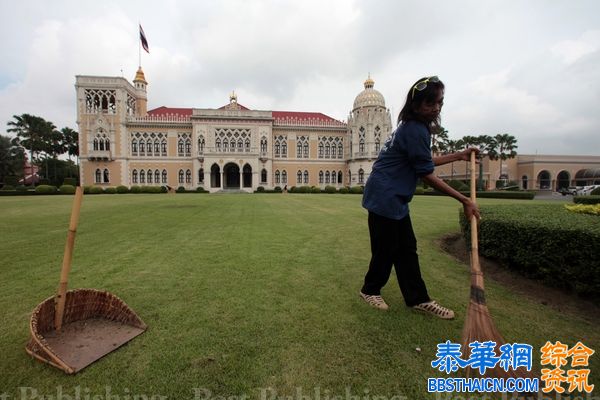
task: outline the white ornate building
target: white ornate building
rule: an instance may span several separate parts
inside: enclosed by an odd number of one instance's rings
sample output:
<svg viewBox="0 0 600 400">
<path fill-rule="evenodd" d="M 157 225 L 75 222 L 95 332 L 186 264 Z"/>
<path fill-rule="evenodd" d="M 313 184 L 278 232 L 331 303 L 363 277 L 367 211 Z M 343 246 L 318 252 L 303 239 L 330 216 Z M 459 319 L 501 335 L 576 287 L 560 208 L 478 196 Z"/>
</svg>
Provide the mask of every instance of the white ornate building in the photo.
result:
<svg viewBox="0 0 600 400">
<path fill-rule="evenodd" d="M 147 81 L 140 67 L 132 84 L 120 77 L 76 76 L 76 84 L 82 185 L 118 186 L 149 185 L 157 186 L 164 185 L 194 189 L 199 186 L 212 192 L 229 189 L 253 191 L 260 186 L 270 189 L 275 187 L 296 186 L 338 187 L 361 185 L 365 183 L 381 145 L 391 132 L 391 119 L 382 94 L 373 89 L 374 83 L 370 76 L 364 83 L 365 88 L 356 98 L 347 124 L 317 112 L 277 111 L 251 110 L 238 103 L 235 94 L 231 94 L 229 104 L 216 109 L 160 107 L 147 111 Z"/>
</svg>

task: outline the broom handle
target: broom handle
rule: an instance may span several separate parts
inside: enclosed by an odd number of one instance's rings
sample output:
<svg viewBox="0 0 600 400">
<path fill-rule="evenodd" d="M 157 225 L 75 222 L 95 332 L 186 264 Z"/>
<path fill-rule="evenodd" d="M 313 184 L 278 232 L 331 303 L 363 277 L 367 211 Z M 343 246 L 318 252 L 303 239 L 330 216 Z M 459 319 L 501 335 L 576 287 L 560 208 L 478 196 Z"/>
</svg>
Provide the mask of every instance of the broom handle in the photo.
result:
<svg viewBox="0 0 600 400">
<path fill-rule="evenodd" d="M 478 222 L 476 216 L 472 215 L 470 223 L 471 223 L 471 259 L 472 273 L 481 275 L 481 271 L 479 259 L 478 246 Z M 471 167 L 471 177 L 470 194 L 470 198 L 472 202 L 476 203 L 476 154 L 473 150 L 470 157 Z M 478 280 L 481 285 L 481 289 L 483 289 L 483 279 L 479 280 Z"/>
<path fill-rule="evenodd" d="M 68 278 L 71 268 L 73 250 L 83 195 L 83 191 L 81 186 L 77 186 L 70 219 L 70 223 L 64 253 L 59 287 L 55 301 L 56 306 L 55 313 L 55 330 L 60 331 L 62 326 L 68 282 Z"/>
</svg>

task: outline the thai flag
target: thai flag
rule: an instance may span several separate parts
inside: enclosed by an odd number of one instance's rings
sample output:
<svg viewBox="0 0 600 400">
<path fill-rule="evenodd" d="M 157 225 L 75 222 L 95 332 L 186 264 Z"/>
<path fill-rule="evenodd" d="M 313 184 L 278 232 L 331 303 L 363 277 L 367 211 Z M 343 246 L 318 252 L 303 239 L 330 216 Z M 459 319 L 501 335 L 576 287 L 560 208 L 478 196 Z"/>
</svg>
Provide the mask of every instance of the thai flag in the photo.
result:
<svg viewBox="0 0 600 400">
<path fill-rule="evenodd" d="M 140 36 L 141 44 L 144 50 L 148 53 L 149 53 L 149 45 L 142 27 L 140 23 L 139 28 L 140 32 Z"/>
</svg>

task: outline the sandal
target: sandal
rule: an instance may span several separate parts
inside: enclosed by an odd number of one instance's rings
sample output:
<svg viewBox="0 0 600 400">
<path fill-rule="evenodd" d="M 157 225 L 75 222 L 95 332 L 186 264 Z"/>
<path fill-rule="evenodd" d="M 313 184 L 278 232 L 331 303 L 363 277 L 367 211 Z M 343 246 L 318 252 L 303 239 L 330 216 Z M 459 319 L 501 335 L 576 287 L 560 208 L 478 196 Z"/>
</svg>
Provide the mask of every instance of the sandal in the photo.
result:
<svg viewBox="0 0 600 400">
<path fill-rule="evenodd" d="M 388 306 L 380 295 L 367 295 L 361 292 L 359 294 L 362 299 L 366 302 L 373 307 L 383 310 L 388 310 L 389 306 Z"/>
<path fill-rule="evenodd" d="M 442 319 L 454 319 L 454 312 L 451 310 L 438 304 L 436 301 L 429 301 L 431 302 L 422 303 L 412 307 L 414 309 L 421 312 L 430 314 Z"/>
</svg>

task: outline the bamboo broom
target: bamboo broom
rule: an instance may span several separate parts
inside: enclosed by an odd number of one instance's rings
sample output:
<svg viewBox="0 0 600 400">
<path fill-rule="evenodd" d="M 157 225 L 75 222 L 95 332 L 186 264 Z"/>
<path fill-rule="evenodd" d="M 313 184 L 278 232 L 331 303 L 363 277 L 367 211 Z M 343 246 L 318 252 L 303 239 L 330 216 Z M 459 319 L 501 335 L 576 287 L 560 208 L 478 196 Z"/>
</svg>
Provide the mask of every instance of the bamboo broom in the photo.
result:
<svg viewBox="0 0 600 400">
<path fill-rule="evenodd" d="M 496 355 L 500 354 L 498 348 L 506 342 L 496 327 L 487 307 L 484 292 L 484 282 L 480 264 L 478 248 L 478 222 L 476 217 L 472 216 L 470 221 L 471 231 L 471 253 L 470 257 L 471 277 L 470 299 L 462 334 L 462 347 L 465 357 L 469 359 L 471 350 L 469 344 L 476 341 L 481 342 L 492 341 L 496 343 Z M 505 378 L 533 378 L 533 373 L 522 366 L 516 369 L 510 368 L 506 371 L 498 363 L 495 367 L 486 369 L 484 375 L 488 377 Z M 470 195 L 471 201 L 476 202 L 476 153 L 471 151 L 471 174 Z M 478 370 L 469 367 L 465 369 L 467 377 L 480 375 Z"/>
</svg>

